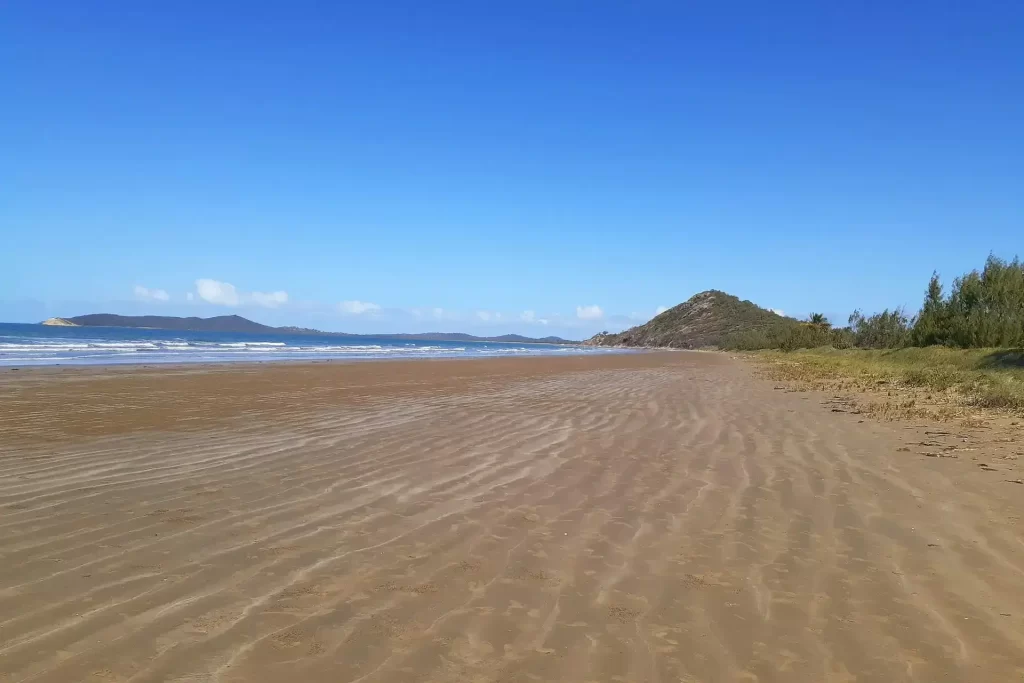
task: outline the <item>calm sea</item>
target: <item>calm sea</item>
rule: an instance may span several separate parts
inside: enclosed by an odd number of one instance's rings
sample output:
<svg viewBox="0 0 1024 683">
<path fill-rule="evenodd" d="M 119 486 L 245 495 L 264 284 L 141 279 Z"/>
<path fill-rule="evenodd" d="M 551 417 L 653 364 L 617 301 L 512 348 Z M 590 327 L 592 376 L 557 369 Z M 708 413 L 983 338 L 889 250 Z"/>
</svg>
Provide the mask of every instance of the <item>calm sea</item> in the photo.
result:
<svg viewBox="0 0 1024 683">
<path fill-rule="evenodd" d="M 600 354 L 616 350 L 556 345 L 483 342 L 420 342 L 371 337 L 352 338 L 312 335 L 267 335 L 232 333 L 193 332 L 107 327 L 64 327 L 0 323 L 0 366 L 72 364 L 177 363 L 192 362 L 256 361 L 335 359 L 438 358 Z"/>
</svg>

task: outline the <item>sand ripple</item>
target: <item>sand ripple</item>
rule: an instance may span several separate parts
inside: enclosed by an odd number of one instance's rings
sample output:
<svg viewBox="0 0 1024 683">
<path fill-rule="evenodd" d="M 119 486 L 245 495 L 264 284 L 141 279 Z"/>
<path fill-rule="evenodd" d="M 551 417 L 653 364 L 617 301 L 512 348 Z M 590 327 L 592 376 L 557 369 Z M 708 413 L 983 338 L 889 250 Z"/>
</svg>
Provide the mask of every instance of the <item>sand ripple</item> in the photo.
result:
<svg viewBox="0 0 1024 683">
<path fill-rule="evenodd" d="M 632 357 L 334 366 L 4 376 L 0 466 L 0 681 L 1013 681 L 1024 676 L 1024 547 L 1017 523 L 1024 505 L 1018 488 L 968 478 L 968 464 L 899 456 L 896 430 L 824 412 L 800 395 L 774 392 L 734 361 L 707 353 Z"/>
</svg>

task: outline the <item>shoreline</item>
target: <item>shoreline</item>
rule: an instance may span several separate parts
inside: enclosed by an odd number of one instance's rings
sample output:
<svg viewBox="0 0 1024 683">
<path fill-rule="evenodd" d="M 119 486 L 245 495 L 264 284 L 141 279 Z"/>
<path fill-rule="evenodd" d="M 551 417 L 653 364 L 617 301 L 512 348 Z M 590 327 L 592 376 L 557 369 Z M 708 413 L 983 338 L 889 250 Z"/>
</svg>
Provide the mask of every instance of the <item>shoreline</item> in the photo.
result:
<svg viewBox="0 0 1024 683">
<path fill-rule="evenodd" d="M 665 352 L 690 351 L 682 349 L 631 348 L 623 347 L 607 352 L 583 353 L 569 355 L 551 354 L 532 354 L 497 356 L 454 356 L 392 357 L 363 358 L 357 357 L 318 358 L 279 358 L 263 360 L 255 359 L 182 361 L 178 360 L 99 363 L 46 363 L 15 365 L 0 365 L 0 377 L 7 372 L 35 373 L 72 370 L 77 372 L 91 370 L 102 372 L 120 368 L 125 372 L 142 369 L 157 370 L 161 369 L 178 370 L 193 368 L 204 368 L 209 369 L 254 366 L 268 366 L 285 365 L 294 366 L 327 364 L 332 365 L 379 363 L 396 363 L 451 362 L 472 361 L 483 362 L 509 360 L 597 358 Z"/>
<path fill-rule="evenodd" d="M 471 357 L 593 354 L 615 352 L 610 349 L 596 349 L 553 339 L 497 338 L 439 334 L 382 335 L 312 334 L 301 331 L 279 330 L 273 333 L 178 330 L 163 328 L 82 326 L 73 328 L 49 326 L 0 323 L 0 367 L 23 368 L 41 366 L 142 365 L 187 363 L 352 360 L 439 357 Z"/>
<path fill-rule="evenodd" d="M 57 359 L 42 361 L 0 362 L 0 372 L 7 370 L 23 370 L 39 368 L 81 368 L 94 367 L 103 368 L 118 367 L 211 365 L 231 365 L 289 363 L 340 363 L 386 361 L 478 360 L 510 358 L 563 358 L 620 355 L 624 353 L 668 350 L 662 349 L 623 348 L 593 350 L 582 350 L 567 353 L 549 352 L 531 352 L 519 354 L 483 353 L 472 355 L 465 353 L 453 353 L 449 355 L 404 355 L 400 354 L 372 356 L 344 355 L 329 357 L 312 357 L 230 358 L 183 360 L 179 358 L 167 360 L 156 359 L 91 361 L 71 359 Z M 525 345 L 518 342 L 486 342 L 492 344 Z M 544 344 L 559 348 L 575 348 L 564 345 Z"/>
</svg>

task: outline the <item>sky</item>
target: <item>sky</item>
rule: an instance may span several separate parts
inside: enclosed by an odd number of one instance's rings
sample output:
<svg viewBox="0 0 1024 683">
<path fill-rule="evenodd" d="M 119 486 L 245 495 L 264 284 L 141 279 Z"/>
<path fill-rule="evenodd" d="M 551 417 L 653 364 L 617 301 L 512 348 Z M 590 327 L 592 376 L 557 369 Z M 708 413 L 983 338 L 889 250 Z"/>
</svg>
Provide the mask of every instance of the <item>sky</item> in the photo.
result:
<svg viewBox="0 0 1024 683">
<path fill-rule="evenodd" d="M 95 312 L 202 316 L 235 313 L 263 322 L 356 332 L 435 331 L 581 336 L 635 325 L 701 291 L 714 287 L 797 317 L 820 310 L 841 323 L 855 307 L 869 312 L 902 305 L 916 311 L 933 270 L 947 281 L 982 264 L 990 252 L 1010 259 L 1024 249 L 1024 2 L 570 2 L 558 0 L 501 2 L 88 2 L 14 0 L 0 9 L 0 321 L 23 322 Z"/>
</svg>

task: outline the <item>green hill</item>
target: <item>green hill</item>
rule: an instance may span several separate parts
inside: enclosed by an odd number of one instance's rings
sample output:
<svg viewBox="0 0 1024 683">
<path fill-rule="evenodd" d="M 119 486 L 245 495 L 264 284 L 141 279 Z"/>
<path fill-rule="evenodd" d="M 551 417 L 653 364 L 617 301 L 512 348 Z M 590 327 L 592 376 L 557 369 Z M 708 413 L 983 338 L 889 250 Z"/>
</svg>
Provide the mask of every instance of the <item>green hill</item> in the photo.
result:
<svg viewBox="0 0 1024 683">
<path fill-rule="evenodd" d="M 587 345 L 606 346 L 653 347 L 691 349 L 727 346 L 732 339 L 755 332 L 781 332 L 800 324 L 795 319 L 784 317 L 750 302 L 717 290 L 710 290 L 698 294 L 686 301 L 658 315 L 647 323 L 616 334 L 599 334 L 587 341 Z"/>
</svg>

